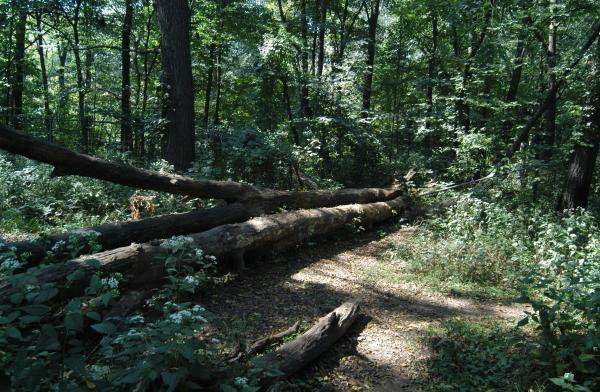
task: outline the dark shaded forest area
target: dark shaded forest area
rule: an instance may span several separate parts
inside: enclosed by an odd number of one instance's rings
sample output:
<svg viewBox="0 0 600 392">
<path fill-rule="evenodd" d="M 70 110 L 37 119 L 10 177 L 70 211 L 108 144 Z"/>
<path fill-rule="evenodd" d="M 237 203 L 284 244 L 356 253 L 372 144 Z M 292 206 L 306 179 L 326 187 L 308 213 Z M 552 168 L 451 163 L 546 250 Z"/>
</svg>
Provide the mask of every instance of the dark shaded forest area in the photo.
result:
<svg viewBox="0 0 600 392">
<path fill-rule="evenodd" d="M 595 391 L 600 389 L 600 200 L 596 169 L 600 143 L 600 1 L 589 0 L 0 0 L 0 390 L 31 391 L 127 390 L 290 391 Z M 259 293 L 255 303 L 243 300 L 248 288 Z"/>
</svg>

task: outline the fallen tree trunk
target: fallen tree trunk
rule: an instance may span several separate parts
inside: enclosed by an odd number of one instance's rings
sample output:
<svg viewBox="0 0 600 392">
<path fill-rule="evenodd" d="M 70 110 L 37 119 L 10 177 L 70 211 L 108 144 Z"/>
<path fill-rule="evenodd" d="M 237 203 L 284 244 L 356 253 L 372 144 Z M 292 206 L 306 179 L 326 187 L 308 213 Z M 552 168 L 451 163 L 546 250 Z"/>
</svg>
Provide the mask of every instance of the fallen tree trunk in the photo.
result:
<svg viewBox="0 0 600 392">
<path fill-rule="evenodd" d="M 243 223 L 223 225 L 191 236 L 196 246 L 200 248 L 207 254 L 219 257 L 233 255 L 238 262 L 238 268 L 244 268 L 244 253 L 293 237 L 297 241 L 302 241 L 318 235 L 332 232 L 346 225 L 358 222 L 367 225 L 391 219 L 407 207 L 402 197 L 390 201 L 366 204 L 356 204 L 327 208 L 304 210 L 282 213 L 255 218 Z M 132 245 L 78 258 L 62 263 L 48 266 L 39 270 L 31 284 L 36 285 L 53 282 L 64 283 L 68 275 L 75 271 L 82 271 L 81 279 L 86 282 L 97 269 L 106 273 L 119 272 L 129 275 L 130 286 L 135 287 L 158 285 L 165 275 L 164 263 L 156 259 L 163 252 L 158 243 L 132 244 Z M 1 282 L 0 287 L 0 304 L 8 301 L 9 296 L 17 291 L 9 282 Z M 100 266 L 90 265 L 89 260 L 96 260 Z"/>
<path fill-rule="evenodd" d="M 134 242 L 140 243 L 175 236 L 201 232 L 221 225 L 242 222 L 259 215 L 273 212 L 280 207 L 277 200 L 272 200 L 258 205 L 244 205 L 236 203 L 223 207 L 194 211 L 187 213 L 165 215 L 121 223 L 110 223 L 62 234 L 50 235 L 38 240 L 7 243 L 6 246 L 14 248 L 19 256 L 27 256 L 25 260 L 28 266 L 39 264 L 53 247 L 60 242 L 78 241 L 89 232 L 95 232 L 99 234 L 96 241 L 102 250 L 109 250 L 128 245 Z M 399 196 L 399 189 L 363 189 L 365 190 L 324 191 L 320 192 L 321 197 L 315 198 L 298 199 L 298 203 L 304 208 L 314 208 L 356 203 L 367 203 L 377 201 L 385 201 Z M 75 257 L 89 252 L 89 246 L 83 243 L 79 248 Z"/>
<path fill-rule="evenodd" d="M 304 368 L 332 346 L 337 341 L 345 334 L 356 319 L 358 315 L 359 305 L 355 302 L 348 302 L 343 304 L 322 318 L 311 328 L 306 332 L 294 340 L 286 344 L 274 351 L 265 355 L 257 361 L 261 368 L 268 369 L 274 368 L 279 370 L 282 374 L 276 377 L 268 378 L 262 380 L 262 385 L 266 387 L 278 380 L 288 378 L 294 375 Z"/>
<path fill-rule="evenodd" d="M 236 203 L 225 207 L 220 207 L 178 214 L 174 214 L 152 217 L 140 220 L 120 223 L 111 223 L 83 229 L 67 233 L 46 236 L 37 240 L 10 242 L 5 244 L 6 247 L 15 249 L 17 254 L 27 266 L 32 266 L 40 263 L 51 249 L 62 240 L 67 245 L 74 242 L 80 243 L 87 233 L 94 232 L 99 233 L 96 242 L 104 250 L 109 250 L 129 245 L 134 242 L 142 243 L 157 239 L 166 238 L 204 231 L 220 225 L 242 222 L 260 214 L 262 211 Z M 82 243 L 75 257 L 87 253 L 90 251 L 88 244 Z"/>
<path fill-rule="evenodd" d="M 178 175 L 145 170 L 124 164 L 74 152 L 51 143 L 30 136 L 0 124 L 0 149 L 55 166 L 53 174 L 57 176 L 76 175 L 94 178 L 140 189 L 153 190 L 194 197 L 223 199 L 232 202 L 236 201 L 258 206 L 266 210 L 279 206 L 292 209 L 331 206 L 352 203 L 365 203 L 392 199 L 400 195 L 400 189 L 396 188 L 382 189 L 378 188 L 326 190 L 296 192 L 280 191 L 261 188 L 231 181 L 219 181 L 203 179 L 194 179 Z"/>
</svg>

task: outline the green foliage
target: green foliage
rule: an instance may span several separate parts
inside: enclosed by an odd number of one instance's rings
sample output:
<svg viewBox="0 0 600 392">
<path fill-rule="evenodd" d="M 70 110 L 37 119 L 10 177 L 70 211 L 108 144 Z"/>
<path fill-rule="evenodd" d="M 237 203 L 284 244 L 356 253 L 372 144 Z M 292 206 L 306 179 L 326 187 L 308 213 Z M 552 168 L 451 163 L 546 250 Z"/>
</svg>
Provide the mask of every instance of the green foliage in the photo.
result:
<svg viewBox="0 0 600 392">
<path fill-rule="evenodd" d="M 445 213 L 427 220 L 417 230 L 414 237 L 409 241 L 394 245 L 387 255 L 391 262 L 406 262 L 405 269 L 415 277 L 424 279 L 434 286 L 457 293 L 496 297 L 517 297 L 522 275 L 531 268 L 532 245 L 527 240 L 528 233 L 527 228 L 529 218 L 520 211 L 511 211 L 497 203 L 486 201 L 471 195 L 455 194 L 452 205 Z M 444 193 L 443 197 L 448 198 L 450 194 Z"/>
<path fill-rule="evenodd" d="M 434 353 L 430 365 L 431 372 L 436 381 L 435 391 L 524 391 L 528 390 L 536 376 L 536 369 L 530 357 L 533 345 L 529 337 L 523 336 L 513 329 L 508 328 L 499 322 L 489 321 L 478 323 L 471 322 L 464 320 L 455 320 L 446 322 L 439 327 L 429 331 Z"/>
<path fill-rule="evenodd" d="M 188 300 L 206 280 L 208 272 L 214 267 L 215 259 L 194 247 L 192 238 L 174 237 L 161 243 L 164 252 L 158 261 L 165 263 L 167 282 L 148 299 L 145 313 L 137 313 L 125 318 L 101 316 L 121 297 L 122 276 L 118 274 L 104 275 L 99 272 L 94 273 L 89 281 L 82 281 L 84 274 L 76 271 L 68 275 L 66 286 L 86 287 L 81 296 L 66 300 L 58 293 L 67 287 L 51 284 L 35 285 L 36 267 L 21 273 L 21 264 L 15 257 L 14 249 L 4 249 L 0 254 L 0 276 L 17 288 L 10 298 L 10 303 L 0 305 L 0 367 L 14 391 L 69 390 L 93 389 L 106 390 L 144 390 L 161 385 L 168 391 L 199 388 L 199 383 L 210 382 L 211 370 L 218 367 L 222 348 L 220 341 L 203 333 L 210 317 L 204 308 Z M 248 379 L 237 378 L 230 389 L 248 392 L 257 390 Z M 268 372 L 254 369 L 252 380 L 257 380 Z M 89 268 L 99 268 L 99 262 L 88 260 Z"/>
<path fill-rule="evenodd" d="M 600 240 L 597 221 L 589 212 L 579 211 L 566 213 L 559 221 L 545 223 L 538 226 L 537 238 L 535 242 L 537 267 L 527 278 L 529 289 L 524 293 L 534 308 L 529 317 L 533 320 L 542 337 L 542 359 L 554 374 L 572 373 L 582 385 L 592 390 L 600 386 L 600 306 Z M 573 383 L 570 378 L 563 381 Z"/>
</svg>

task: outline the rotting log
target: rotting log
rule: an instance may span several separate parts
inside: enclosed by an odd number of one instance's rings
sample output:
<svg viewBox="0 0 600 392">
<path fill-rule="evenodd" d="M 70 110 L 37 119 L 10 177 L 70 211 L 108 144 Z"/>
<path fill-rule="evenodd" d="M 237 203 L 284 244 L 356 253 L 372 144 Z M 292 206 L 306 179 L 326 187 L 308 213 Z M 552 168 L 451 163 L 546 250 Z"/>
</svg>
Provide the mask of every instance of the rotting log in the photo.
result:
<svg viewBox="0 0 600 392">
<path fill-rule="evenodd" d="M 223 199 L 229 202 L 238 202 L 255 205 L 266 210 L 279 206 L 291 209 L 325 207 L 353 203 L 367 203 L 392 199 L 400 195 L 401 190 L 395 187 L 385 189 L 375 188 L 305 191 L 294 192 L 266 189 L 231 181 L 219 181 L 204 179 L 195 179 L 183 176 L 141 169 L 125 164 L 74 152 L 54 144 L 33 137 L 0 124 L 0 149 L 54 166 L 53 174 L 57 176 L 76 175 L 94 178 L 140 189 L 154 190 L 193 197 Z"/>
<path fill-rule="evenodd" d="M 276 350 L 267 354 L 256 360 L 261 368 L 273 368 L 278 369 L 281 373 L 278 377 L 262 379 L 262 385 L 265 387 L 281 379 L 288 378 L 296 374 L 316 359 L 327 350 L 347 332 L 358 316 L 359 307 L 357 302 L 348 302 L 343 304 L 322 318 L 306 332 L 292 341 L 285 344 Z"/>
<path fill-rule="evenodd" d="M 400 197 L 390 201 L 365 204 L 356 204 L 334 207 L 294 211 L 258 217 L 242 223 L 224 225 L 199 233 L 190 235 L 196 245 L 206 253 L 220 258 L 235 253 L 239 254 L 242 265 L 244 253 L 294 236 L 299 242 L 321 234 L 330 233 L 358 220 L 363 224 L 380 222 L 389 220 L 405 210 L 407 203 Z M 85 283 L 97 269 L 106 273 L 120 272 L 125 274 L 130 287 L 152 287 L 160 284 L 165 274 L 164 264 L 158 257 L 163 252 L 158 243 L 136 244 L 78 258 L 62 263 L 51 265 L 40 269 L 29 284 L 37 285 L 50 282 L 64 284 L 67 280 L 67 276 L 75 271 L 83 272 L 81 278 Z M 5 281 L 0 283 L 0 303 L 6 303 L 10 296 L 18 290 Z M 95 260 L 99 266 L 89 264 L 89 260 Z"/>
</svg>

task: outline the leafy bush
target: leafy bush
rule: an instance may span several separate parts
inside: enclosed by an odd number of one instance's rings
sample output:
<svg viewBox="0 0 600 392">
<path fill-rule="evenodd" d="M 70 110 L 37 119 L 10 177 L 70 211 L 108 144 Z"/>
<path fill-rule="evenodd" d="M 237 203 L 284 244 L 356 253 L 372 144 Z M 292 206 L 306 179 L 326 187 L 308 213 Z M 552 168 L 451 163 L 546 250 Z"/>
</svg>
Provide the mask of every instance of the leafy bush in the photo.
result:
<svg viewBox="0 0 600 392">
<path fill-rule="evenodd" d="M 535 375 L 535 371 L 529 358 L 532 345 L 528 342 L 528 338 L 521 335 L 497 322 L 488 321 L 481 323 L 474 323 L 462 320 L 455 320 L 444 323 L 440 328 L 430 330 L 430 334 L 433 344 L 434 355 L 430 363 L 431 374 L 437 381 L 436 389 L 440 391 L 455 391 L 526 390 L 531 385 Z"/>
<path fill-rule="evenodd" d="M 40 267 L 19 272 L 22 265 L 15 255 L 14 249 L 4 249 L 0 254 L 0 277 L 10 282 L 17 289 L 10 297 L 10 303 L 0 305 L 0 368 L 14 391 L 65 390 L 97 389 L 102 390 L 142 390 L 162 386 L 171 391 L 198 387 L 197 382 L 208 382 L 211 376 L 210 370 L 216 368 L 221 359 L 222 343 L 204 332 L 209 316 L 204 308 L 189 301 L 190 296 L 207 280 L 207 272 L 213 268 L 215 259 L 194 247 L 191 238 L 175 237 L 161 243 L 168 281 L 153 293 L 144 313 L 137 313 L 125 318 L 107 318 L 102 316 L 121 296 L 123 277 L 118 273 L 106 275 L 100 273 L 98 261 L 88 260 L 89 267 L 99 270 L 87 281 L 83 281 L 84 274 L 77 270 L 68 276 L 66 286 L 51 284 L 37 285 L 35 275 Z M 231 381 L 230 390 L 253 391 L 252 380 L 240 378 Z M 60 293 L 68 287 L 85 287 L 81 296 L 66 300 Z M 68 256 L 61 247 L 55 258 Z M 79 243 L 75 239 L 67 243 Z"/>
<path fill-rule="evenodd" d="M 519 295 L 515 288 L 519 286 L 522 276 L 530 266 L 531 245 L 527 240 L 527 218 L 519 212 L 511 212 L 497 203 L 485 201 L 470 195 L 459 195 L 451 207 L 441 216 L 431 218 L 421 225 L 411 240 L 394 245 L 389 254 L 391 260 L 403 260 L 407 262 L 406 271 L 425 278 L 438 287 L 480 295 Z"/>
<path fill-rule="evenodd" d="M 537 267 L 527 278 L 529 288 L 524 295 L 533 305 L 533 313 L 521 323 L 533 320 L 542 337 L 542 358 L 555 375 L 574 374 L 574 378 L 582 384 L 583 390 L 595 390 L 600 387 L 600 239 L 598 223 L 591 214 L 582 210 L 567 212 L 563 219 L 541 223 L 535 244 Z M 555 378 L 553 382 L 566 388 L 563 384 L 574 385 L 571 376 Z"/>
</svg>

